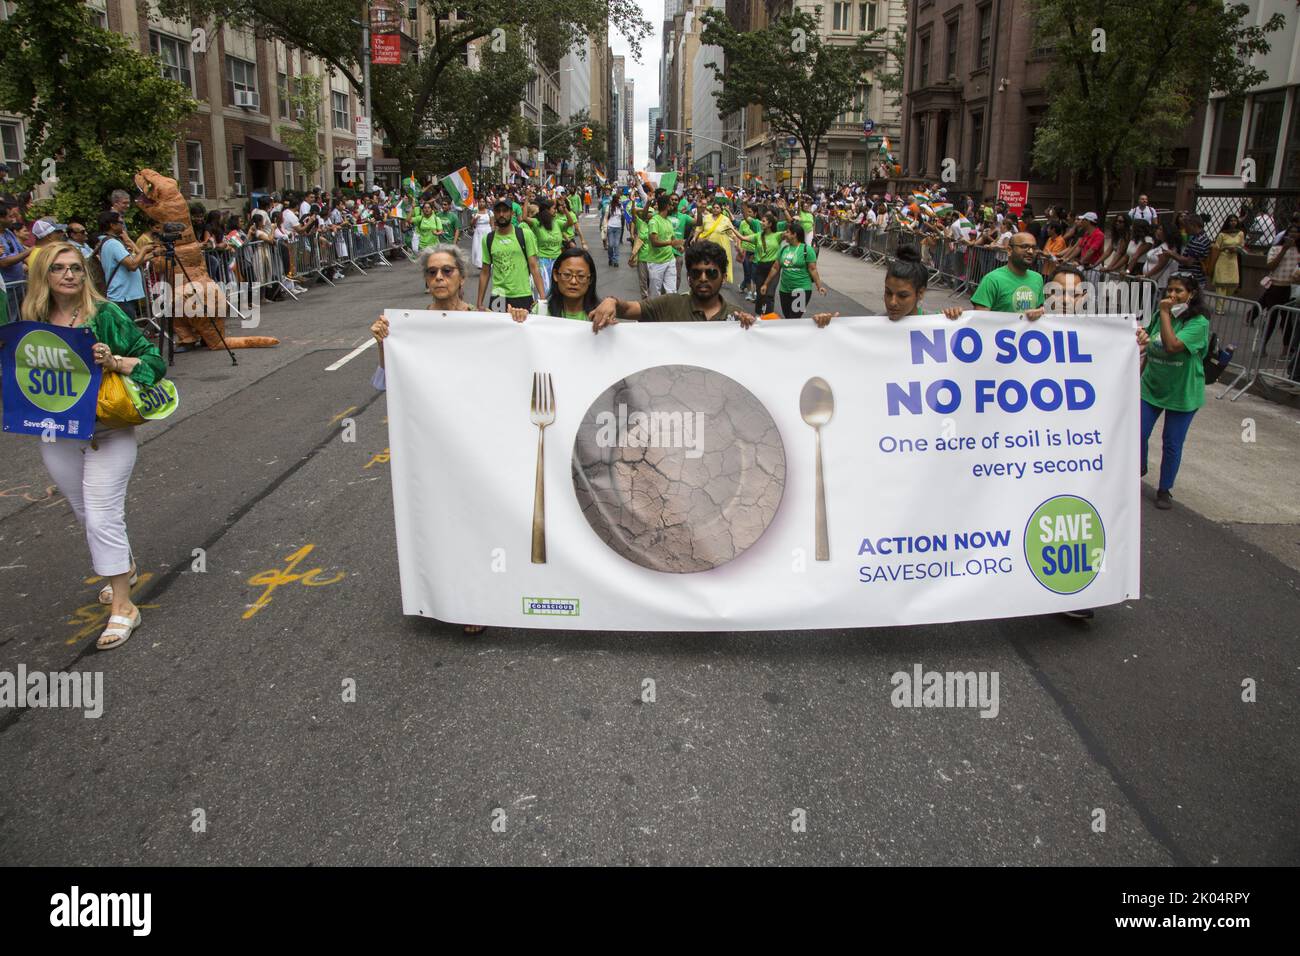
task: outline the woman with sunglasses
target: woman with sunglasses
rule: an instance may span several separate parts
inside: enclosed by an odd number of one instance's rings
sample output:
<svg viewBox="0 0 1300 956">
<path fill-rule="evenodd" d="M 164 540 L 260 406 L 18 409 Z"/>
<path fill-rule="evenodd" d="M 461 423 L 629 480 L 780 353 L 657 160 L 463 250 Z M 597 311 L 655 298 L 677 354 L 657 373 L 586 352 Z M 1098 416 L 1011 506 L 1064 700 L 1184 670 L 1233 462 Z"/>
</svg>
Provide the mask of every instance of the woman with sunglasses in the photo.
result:
<svg viewBox="0 0 1300 956">
<path fill-rule="evenodd" d="M 571 248 L 563 251 L 554 263 L 550 295 L 534 307 L 534 314 L 587 321 L 590 313 L 600 301 L 596 293 L 596 267 L 587 249 Z M 529 314 L 527 310 L 511 306 L 509 313 L 516 322 L 524 322 Z"/>
<path fill-rule="evenodd" d="M 421 252 L 420 262 L 427 289 L 432 297 L 431 310 L 446 312 L 468 312 L 475 311 L 472 305 L 464 300 L 461 294 L 466 274 L 465 262 L 459 247 L 448 245 L 437 245 Z M 369 328 L 378 343 L 378 365 L 372 379 L 372 385 L 379 390 L 386 390 L 386 379 L 383 344 L 389 333 L 389 322 L 381 315 Z M 464 625 L 463 629 L 465 634 L 479 634 L 486 628 L 479 625 Z"/>
<path fill-rule="evenodd" d="M 130 599 L 130 588 L 138 579 L 125 524 L 126 491 L 138 453 L 134 427 L 108 428 L 98 425 L 91 442 L 63 439 L 39 443 L 46 469 L 85 530 L 95 574 L 110 581 L 99 593 L 99 603 L 111 605 L 109 622 L 95 646 L 103 651 L 125 643 L 142 622 L 140 612 Z M 118 306 L 105 300 L 87 279 L 85 258 L 71 243 L 57 243 L 40 258 L 43 267 L 30 273 L 28 291 L 21 308 L 22 319 L 70 328 L 87 327 L 95 339 L 94 360 L 105 372 L 114 371 L 146 387 L 165 377 L 166 365 L 157 349 Z"/>
</svg>

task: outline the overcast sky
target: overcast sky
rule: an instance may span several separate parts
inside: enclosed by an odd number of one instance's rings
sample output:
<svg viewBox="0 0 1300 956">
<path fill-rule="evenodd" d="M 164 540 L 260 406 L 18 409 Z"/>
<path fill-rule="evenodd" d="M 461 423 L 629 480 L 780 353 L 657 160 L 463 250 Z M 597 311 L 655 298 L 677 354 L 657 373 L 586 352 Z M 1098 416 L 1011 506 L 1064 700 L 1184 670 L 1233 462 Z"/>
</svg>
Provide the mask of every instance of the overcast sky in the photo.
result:
<svg viewBox="0 0 1300 956">
<path fill-rule="evenodd" d="M 625 59 L 625 78 L 634 80 L 634 168 L 643 169 L 648 159 L 648 110 L 659 105 L 659 78 L 662 38 L 663 0 L 642 0 L 642 16 L 653 25 L 653 33 L 642 43 L 642 57 L 640 63 L 631 58 L 626 40 L 615 30 L 611 29 L 610 44 L 612 55 L 623 55 Z"/>
</svg>

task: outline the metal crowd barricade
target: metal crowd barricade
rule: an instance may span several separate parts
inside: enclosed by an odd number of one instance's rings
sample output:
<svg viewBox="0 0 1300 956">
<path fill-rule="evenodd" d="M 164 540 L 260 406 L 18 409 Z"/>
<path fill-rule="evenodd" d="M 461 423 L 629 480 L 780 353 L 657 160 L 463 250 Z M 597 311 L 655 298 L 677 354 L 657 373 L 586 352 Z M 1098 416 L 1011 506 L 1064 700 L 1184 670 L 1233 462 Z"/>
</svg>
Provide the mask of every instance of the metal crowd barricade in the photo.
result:
<svg viewBox="0 0 1300 956">
<path fill-rule="evenodd" d="M 1211 331 L 1219 335 L 1222 348 L 1230 346 L 1235 349 L 1233 359 L 1228 366 L 1228 371 L 1236 373 L 1236 377 L 1216 397 L 1221 399 L 1239 382 L 1254 371 L 1254 361 L 1262 330 L 1260 321 L 1262 310 L 1259 303 L 1246 299 L 1202 291 L 1202 299 L 1205 304 L 1205 314 L 1210 323 Z M 1144 317 L 1153 315 L 1158 302 L 1156 297 L 1151 309 Z"/>
<path fill-rule="evenodd" d="M 16 322 L 20 320 L 20 311 L 22 303 L 25 297 L 27 284 L 26 280 L 4 282 L 4 288 L 9 322 Z"/>
<path fill-rule="evenodd" d="M 1240 375 L 1222 394 L 1237 393 L 1229 399 L 1233 402 L 1257 382 L 1300 396 L 1300 305 L 1279 304 L 1270 307 L 1262 323 L 1256 323 L 1256 340 L 1247 374 Z M 1246 378 L 1245 384 L 1237 385 L 1242 378 Z"/>
<path fill-rule="evenodd" d="M 967 245 L 965 260 L 965 283 L 972 290 L 977 287 L 984 277 L 995 269 L 1005 265 L 1007 261 L 1007 251 L 999 247 Z"/>
<path fill-rule="evenodd" d="M 246 278 L 237 265 L 238 254 L 236 250 L 226 250 L 207 250 L 205 255 L 208 277 L 220 284 L 229 311 L 242 320 L 247 320 L 251 315 L 251 304 L 254 291 L 247 287 L 251 280 L 251 275 Z M 229 314 L 220 318 L 230 318 Z M 239 246 L 239 252 L 245 247 Z"/>
<path fill-rule="evenodd" d="M 285 240 L 288 254 L 289 265 L 286 271 L 287 278 L 292 281 L 299 281 L 310 276 L 322 274 L 322 267 L 319 260 L 319 246 L 312 236 L 298 235 L 291 240 Z"/>
</svg>

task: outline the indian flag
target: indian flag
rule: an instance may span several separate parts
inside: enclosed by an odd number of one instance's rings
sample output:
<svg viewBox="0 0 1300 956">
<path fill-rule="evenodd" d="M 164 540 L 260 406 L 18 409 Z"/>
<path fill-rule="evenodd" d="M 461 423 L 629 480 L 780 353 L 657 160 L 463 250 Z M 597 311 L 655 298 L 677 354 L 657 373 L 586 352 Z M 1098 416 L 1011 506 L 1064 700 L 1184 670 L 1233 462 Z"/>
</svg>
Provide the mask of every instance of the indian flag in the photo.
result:
<svg viewBox="0 0 1300 956">
<path fill-rule="evenodd" d="M 931 204 L 931 208 L 936 215 L 941 215 L 954 208 L 952 203 L 944 201 L 936 201 Z"/>
<path fill-rule="evenodd" d="M 442 179 L 442 185 L 454 203 L 462 207 L 473 206 L 474 198 L 472 180 L 467 168 L 462 167 L 451 174 Z"/>
<path fill-rule="evenodd" d="M 418 181 L 412 172 L 403 182 L 403 189 L 413 197 L 418 197 L 421 193 L 421 189 Z"/>
<path fill-rule="evenodd" d="M 677 180 L 676 170 L 662 173 L 643 171 L 638 171 L 638 175 L 644 185 L 652 191 L 661 188 L 670 194 L 674 190 Z"/>
</svg>

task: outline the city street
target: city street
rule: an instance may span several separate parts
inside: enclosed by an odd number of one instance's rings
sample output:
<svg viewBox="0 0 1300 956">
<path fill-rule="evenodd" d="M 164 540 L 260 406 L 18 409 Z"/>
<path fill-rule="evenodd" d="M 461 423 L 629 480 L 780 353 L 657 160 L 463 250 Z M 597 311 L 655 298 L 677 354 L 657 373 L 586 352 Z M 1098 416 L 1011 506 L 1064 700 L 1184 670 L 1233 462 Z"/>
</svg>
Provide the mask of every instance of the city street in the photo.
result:
<svg viewBox="0 0 1300 956">
<path fill-rule="evenodd" d="M 491 629 L 482 634 L 401 613 L 384 395 L 371 387 L 375 348 L 328 370 L 369 338 L 368 326 L 382 308 L 421 308 L 429 301 L 415 265 L 402 261 L 264 308 L 258 332 L 282 339 L 275 349 L 183 354 L 172 370 L 183 404 L 168 421 L 144 426 L 126 516 L 143 577 L 135 592 L 145 623 L 122 650 L 100 654 L 93 645 L 105 622 L 82 533 L 42 466 L 35 439 L 0 435 L 6 469 L 0 492 L 1 671 L 103 671 L 103 716 L 93 720 L 72 709 L 7 709 L 0 718 L 0 859 L 9 864 L 675 864 L 1300 865 L 1298 714 L 1296 525 L 1286 516 L 1250 539 L 1182 503 L 1169 513 L 1143 507 L 1142 600 L 1099 609 L 1089 624 L 1048 616 L 893 629 L 689 634 Z M 997 671 L 1001 708 L 988 720 L 973 709 L 895 709 L 889 676 L 918 664 L 928 671 Z M 601 294 L 636 297 L 626 243 L 618 270 L 595 248 Z M 855 286 L 812 304 L 847 314 L 879 313 L 881 300 Z M 882 269 L 824 251 L 823 279 L 837 291 L 846 272 L 881 275 Z M 1212 459 L 1214 447 L 1189 445 L 1188 458 Z M 1255 683 L 1257 702 L 1242 702 L 1245 680 Z M 594 216 L 581 223 L 598 247 Z"/>
</svg>

